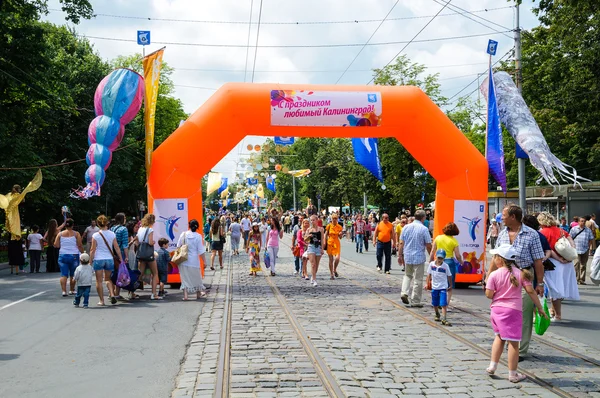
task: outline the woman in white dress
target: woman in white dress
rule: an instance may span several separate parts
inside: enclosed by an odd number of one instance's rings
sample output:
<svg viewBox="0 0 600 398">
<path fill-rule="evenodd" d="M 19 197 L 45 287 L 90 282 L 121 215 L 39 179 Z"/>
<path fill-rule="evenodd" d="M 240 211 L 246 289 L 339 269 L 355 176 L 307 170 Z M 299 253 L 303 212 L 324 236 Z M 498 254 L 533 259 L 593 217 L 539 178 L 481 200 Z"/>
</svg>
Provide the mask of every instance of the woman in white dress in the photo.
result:
<svg viewBox="0 0 600 398">
<path fill-rule="evenodd" d="M 189 222 L 189 231 L 187 231 L 180 236 L 177 247 L 181 247 L 182 245 L 186 244 L 188 248 L 188 255 L 187 260 L 178 265 L 181 278 L 181 289 L 184 295 L 183 300 L 188 302 L 188 294 L 192 293 L 196 293 L 197 299 L 206 297 L 202 280 L 200 267 L 201 265 L 199 257 L 205 262 L 205 253 L 206 251 L 204 241 L 201 235 L 196 232 L 199 227 L 198 221 L 194 219 Z"/>
<path fill-rule="evenodd" d="M 552 307 L 550 311 L 553 321 L 558 321 L 562 320 L 562 300 L 566 299 L 571 300 L 579 300 L 580 298 L 574 270 L 574 266 L 572 261 L 568 261 L 559 255 L 555 250 L 555 244 L 563 236 L 568 240 L 572 247 L 576 246 L 571 236 L 560 228 L 555 218 L 547 212 L 543 212 L 538 215 L 537 219 L 542 227 L 540 231 L 547 239 L 552 250 L 551 256 L 549 260 L 554 265 L 554 270 L 546 270 L 544 274 L 544 280 L 548 289 L 547 296 L 552 299 Z"/>
</svg>

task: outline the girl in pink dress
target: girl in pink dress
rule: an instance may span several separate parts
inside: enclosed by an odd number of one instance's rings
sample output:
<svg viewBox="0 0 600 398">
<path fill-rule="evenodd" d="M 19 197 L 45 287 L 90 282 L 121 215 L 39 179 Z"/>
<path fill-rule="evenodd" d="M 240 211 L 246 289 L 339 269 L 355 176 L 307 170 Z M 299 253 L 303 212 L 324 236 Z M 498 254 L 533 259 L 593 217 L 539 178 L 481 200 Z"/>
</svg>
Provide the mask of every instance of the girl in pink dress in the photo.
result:
<svg viewBox="0 0 600 398">
<path fill-rule="evenodd" d="M 509 381 L 514 383 L 522 381 L 526 376 L 517 372 L 519 353 L 519 345 L 522 335 L 522 322 L 523 318 L 521 294 L 523 287 L 531 298 L 541 315 L 547 318 L 532 284 L 532 274 L 526 270 L 521 270 L 517 268 L 515 261 L 517 257 L 517 253 L 512 246 L 504 244 L 489 252 L 495 256 L 491 259 L 497 267 L 488 277 L 485 287 L 485 296 L 492 300 L 490 317 L 493 330 L 496 336 L 492 348 L 490 365 L 486 370 L 488 374 L 494 375 L 506 341 L 509 343 L 508 354 Z"/>
</svg>

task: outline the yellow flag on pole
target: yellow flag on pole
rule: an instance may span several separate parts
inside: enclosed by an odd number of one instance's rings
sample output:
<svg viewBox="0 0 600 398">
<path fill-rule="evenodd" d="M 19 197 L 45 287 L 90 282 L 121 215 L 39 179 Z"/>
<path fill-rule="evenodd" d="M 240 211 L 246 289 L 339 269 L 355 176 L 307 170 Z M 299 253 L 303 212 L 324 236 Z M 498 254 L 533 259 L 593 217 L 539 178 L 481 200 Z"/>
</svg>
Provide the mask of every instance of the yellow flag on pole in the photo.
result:
<svg viewBox="0 0 600 398">
<path fill-rule="evenodd" d="M 146 176 L 149 177 L 153 149 L 156 105 L 158 96 L 158 92 L 160 72 L 162 64 L 164 48 L 163 48 L 143 58 L 143 63 L 145 86 L 145 109 L 144 113 L 145 133 L 145 158 Z"/>
<path fill-rule="evenodd" d="M 208 174 L 207 189 L 207 196 L 211 194 L 213 192 L 218 190 L 221 185 L 221 173 L 212 172 Z"/>
</svg>

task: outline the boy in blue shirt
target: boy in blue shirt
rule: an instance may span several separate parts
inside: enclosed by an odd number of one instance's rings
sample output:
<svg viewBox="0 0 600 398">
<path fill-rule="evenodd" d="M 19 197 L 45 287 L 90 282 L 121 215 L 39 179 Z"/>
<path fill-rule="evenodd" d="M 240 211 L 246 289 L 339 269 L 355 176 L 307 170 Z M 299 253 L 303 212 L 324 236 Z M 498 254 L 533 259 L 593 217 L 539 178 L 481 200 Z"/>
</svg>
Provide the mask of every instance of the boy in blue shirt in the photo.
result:
<svg viewBox="0 0 600 398">
<path fill-rule="evenodd" d="M 453 326 L 446 320 L 448 302 L 447 297 L 447 292 L 451 289 L 452 281 L 452 276 L 450 268 L 444 261 L 446 254 L 445 250 L 439 249 L 436 253 L 436 260 L 430 263 L 427 270 L 427 278 L 426 285 L 427 287 L 431 286 L 432 302 L 435 312 L 435 321 L 441 321 L 442 325 L 449 326 Z M 442 317 L 440 318 L 439 308 L 442 308 Z"/>
<path fill-rule="evenodd" d="M 160 238 L 158 241 L 159 248 L 158 253 L 157 259 L 156 257 L 159 280 L 159 290 L 158 295 L 163 298 L 166 294 L 164 286 L 167 282 L 168 266 L 171 258 L 169 253 L 167 249 L 169 242 L 166 238 Z"/>
</svg>

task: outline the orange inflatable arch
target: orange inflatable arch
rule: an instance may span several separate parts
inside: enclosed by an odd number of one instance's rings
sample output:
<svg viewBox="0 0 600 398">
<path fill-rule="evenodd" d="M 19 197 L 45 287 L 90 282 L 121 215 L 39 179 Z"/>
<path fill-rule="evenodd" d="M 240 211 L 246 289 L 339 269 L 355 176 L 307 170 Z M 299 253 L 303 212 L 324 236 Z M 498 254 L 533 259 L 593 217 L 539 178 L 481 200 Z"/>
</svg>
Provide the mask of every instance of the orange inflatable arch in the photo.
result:
<svg viewBox="0 0 600 398">
<path fill-rule="evenodd" d="M 154 199 L 187 198 L 189 219 L 202 220 L 203 209 L 201 179 L 247 135 L 272 136 L 361 138 L 395 137 L 437 181 L 434 235 L 441 233 L 441 229 L 447 222 L 455 221 L 455 201 L 477 201 L 487 206 L 488 165 L 486 160 L 464 135 L 448 118 L 419 88 L 411 86 L 369 86 L 297 85 L 230 83 L 223 86 L 154 151 L 148 185 L 148 204 L 152 212 Z M 367 119 L 366 123 L 358 123 L 357 127 L 327 124 L 340 114 L 354 113 Z M 319 117 L 306 119 L 317 122 L 310 125 L 302 121 L 303 109 L 328 121 L 321 123 Z M 283 102 L 278 107 L 272 96 L 275 91 L 281 94 Z M 331 111 L 336 103 L 350 103 L 346 108 Z M 370 106 L 372 99 L 379 107 Z M 334 98 L 327 103 L 327 96 Z M 482 220 L 484 230 L 486 221 Z"/>
</svg>

